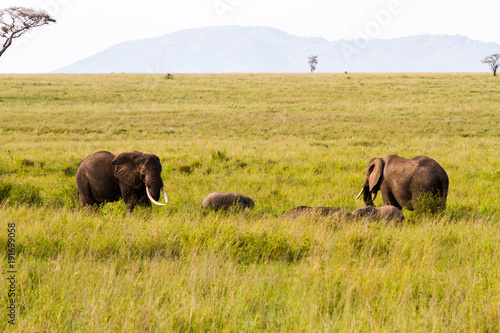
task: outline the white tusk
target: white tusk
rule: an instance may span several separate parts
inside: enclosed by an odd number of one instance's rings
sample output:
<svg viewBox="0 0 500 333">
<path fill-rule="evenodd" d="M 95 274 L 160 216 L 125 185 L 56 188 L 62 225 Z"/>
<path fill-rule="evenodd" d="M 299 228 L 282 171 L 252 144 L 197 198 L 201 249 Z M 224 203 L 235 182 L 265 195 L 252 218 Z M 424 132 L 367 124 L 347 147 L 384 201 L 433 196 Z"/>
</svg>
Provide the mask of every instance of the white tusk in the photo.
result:
<svg viewBox="0 0 500 333">
<path fill-rule="evenodd" d="M 165 200 L 165 204 L 168 203 L 168 199 L 164 188 L 162 186 L 162 192 L 164 196 Z"/>
<path fill-rule="evenodd" d="M 155 200 L 154 200 L 149 191 L 149 189 L 150 188 L 146 187 L 146 192 L 151 202 L 157 205 L 162 206 L 167 205 L 165 204 L 160 203 Z M 166 194 L 163 188 L 162 188 L 164 196 L 165 196 L 165 200 L 166 198 Z"/>
<path fill-rule="evenodd" d="M 378 191 L 374 193 L 374 197 L 372 198 L 372 202 L 376 199 L 378 192 Z"/>
<path fill-rule="evenodd" d="M 358 195 L 355 200 L 358 200 L 361 195 L 363 194 L 364 190 L 364 188 L 362 188 L 362 189 Z"/>
</svg>

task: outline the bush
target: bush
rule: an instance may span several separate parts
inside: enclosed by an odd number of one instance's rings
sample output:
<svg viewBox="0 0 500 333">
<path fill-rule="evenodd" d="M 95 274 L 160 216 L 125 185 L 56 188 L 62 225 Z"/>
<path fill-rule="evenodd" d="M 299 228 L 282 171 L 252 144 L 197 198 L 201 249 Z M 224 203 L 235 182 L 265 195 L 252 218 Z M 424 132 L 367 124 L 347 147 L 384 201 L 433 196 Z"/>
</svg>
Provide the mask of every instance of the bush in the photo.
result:
<svg viewBox="0 0 500 333">
<path fill-rule="evenodd" d="M 434 214 L 438 213 L 441 209 L 442 199 L 440 195 L 429 193 L 423 193 L 418 199 L 415 205 L 415 211 L 417 215 Z"/>
<path fill-rule="evenodd" d="M 27 166 L 31 167 L 35 165 L 34 161 L 28 159 L 24 159 L 20 161 L 21 166 Z"/>
</svg>

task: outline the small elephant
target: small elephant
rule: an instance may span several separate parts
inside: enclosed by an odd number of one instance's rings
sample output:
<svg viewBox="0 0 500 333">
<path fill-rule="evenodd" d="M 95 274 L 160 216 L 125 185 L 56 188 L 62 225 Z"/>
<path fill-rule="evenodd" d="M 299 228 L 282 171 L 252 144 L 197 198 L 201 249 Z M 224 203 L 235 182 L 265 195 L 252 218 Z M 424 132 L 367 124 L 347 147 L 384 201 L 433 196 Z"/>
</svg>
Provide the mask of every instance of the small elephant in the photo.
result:
<svg viewBox="0 0 500 333">
<path fill-rule="evenodd" d="M 303 206 L 299 206 L 297 207 L 284 213 L 283 213 L 282 217 L 284 218 L 293 219 L 305 214 L 315 214 L 319 215 L 324 216 L 332 215 L 336 213 L 340 214 L 343 212 L 342 208 L 338 207 L 315 207 Z"/>
<path fill-rule="evenodd" d="M 253 200 L 250 198 L 237 193 L 217 192 L 213 192 L 208 195 L 202 202 L 202 209 L 224 210 L 235 209 L 242 210 L 246 208 L 254 208 L 255 205 Z"/>
<path fill-rule="evenodd" d="M 158 202 L 160 195 L 162 191 L 166 202 L 167 199 L 161 175 L 162 166 L 158 157 L 153 154 L 144 154 L 138 151 L 123 153 L 116 156 L 108 151 L 99 151 L 89 156 L 82 162 L 77 171 L 76 175 L 76 179 L 78 194 L 83 205 L 98 206 L 103 203 L 116 201 L 122 198 L 126 205 L 128 212 L 132 212 L 136 204 L 140 203 L 146 206 L 151 206 L 151 202 L 157 205 L 165 205 Z"/>
<path fill-rule="evenodd" d="M 405 221 L 405 217 L 401 210 L 394 206 L 387 205 L 389 206 L 376 207 L 368 206 L 362 207 L 357 209 L 352 212 L 352 217 L 357 218 L 366 218 L 370 220 L 383 220 L 401 222 Z"/>
<path fill-rule="evenodd" d="M 373 202 L 379 190 L 382 192 L 383 205 L 391 205 L 401 209 L 414 210 L 416 205 L 423 195 L 430 195 L 435 199 L 437 208 L 444 210 L 446 207 L 446 202 L 449 184 L 449 180 L 446 171 L 434 160 L 424 156 L 418 156 L 411 159 L 406 159 L 396 155 L 389 155 L 384 158 L 373 158 L 365 169 L 365 178 L 363 187 L 356 199 L 363 195 L 364 202 L 368 206 L 374 206 Z"/>
</svg>

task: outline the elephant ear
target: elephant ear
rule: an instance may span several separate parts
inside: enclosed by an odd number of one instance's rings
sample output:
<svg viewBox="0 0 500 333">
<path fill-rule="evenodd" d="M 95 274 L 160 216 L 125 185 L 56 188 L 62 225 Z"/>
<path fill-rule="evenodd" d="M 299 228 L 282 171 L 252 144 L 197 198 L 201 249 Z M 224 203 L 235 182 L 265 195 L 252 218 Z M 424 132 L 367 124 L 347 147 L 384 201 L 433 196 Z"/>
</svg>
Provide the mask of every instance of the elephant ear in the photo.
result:
<svg viewBox="0 0 500 333">
<path fill-rule="evenodd" d="M 369 191 L 372 192 L 377 185 L 379 185 L 380 182 L 382 178 L 383 172 L 384 164 L 383 160 L 379 158 L 376 158 L 371 160 L 368 167 L 369 177 Z"/>
<path fill-rule="evenodd" d="M 128 185 L 132 187 L 136 187 L 140 186 L 142 182 L 140 178 L 140 174 L 137 167 L 137 160 L 142 157 L 143 153 L 137 151 L 133 151 L 135 152 L 123 153 L 117 156 L 113 159 L 112 163 L 115 167 L 114 174 L 116 178 Z"/>
</svg>

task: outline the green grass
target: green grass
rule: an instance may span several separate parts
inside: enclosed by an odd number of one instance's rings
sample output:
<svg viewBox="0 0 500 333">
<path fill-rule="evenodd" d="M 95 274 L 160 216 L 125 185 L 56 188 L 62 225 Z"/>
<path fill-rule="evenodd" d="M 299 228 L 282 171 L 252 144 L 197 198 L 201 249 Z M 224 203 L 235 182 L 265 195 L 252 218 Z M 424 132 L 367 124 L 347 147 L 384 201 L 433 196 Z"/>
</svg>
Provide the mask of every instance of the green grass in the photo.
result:
<svg viewBox="0 0 500 333">
<path fill-rule="evenodd" d="M 113 75 L 0 75 L 0 219 L 5 230 L 0 235 L 0 246 L 7 247 L 7 223 L 16 223 L 17 330 L 24 332 L 150 332 L 236 332 L 365 331 L 388 332 L 496 332 L 500 330 L 500 89 L 499 80 L 487 74 L 392 74 L 314 75 L 270 74 L 176 75 L 172 81 L 161 75 Z M 364 168 L 370 159 L 392 154 L 408 157 L 423 155 L 436 159 L 448 173 L 450 185 L 446 212 L 435 214 L 404 211 L 407 221 L 402 226 L 322 217 L 287 220 L 280 218 L 281 213 L 297 206 L 341 206 L 350 212 L 364 203 L 354 200 L 364 180 Z M 76 194 L 75 173 L 83 158 L 100 149 L 117 153 L 136 150 L 159 155 L 163 166 L 162 174 L 169 199 L 168 207 L 138 208 L 129 216 L 122 201 L 105 205 L 97 214 L 81 207 Z M 253 211 L 227 214 L 200 211 L 203 198 L 213 191 L 232 191 L 251 197 L 257 205 Z M 4 315 L 0 321 L 0 330 L 12 329 Z M 8 304 L 7 292 L 1 292 L 2 304 Z M 1 264 L 7 272 L 7 256 Z"/>
</svg>

